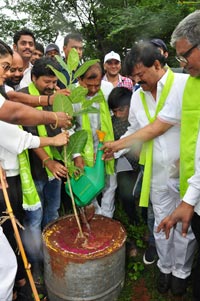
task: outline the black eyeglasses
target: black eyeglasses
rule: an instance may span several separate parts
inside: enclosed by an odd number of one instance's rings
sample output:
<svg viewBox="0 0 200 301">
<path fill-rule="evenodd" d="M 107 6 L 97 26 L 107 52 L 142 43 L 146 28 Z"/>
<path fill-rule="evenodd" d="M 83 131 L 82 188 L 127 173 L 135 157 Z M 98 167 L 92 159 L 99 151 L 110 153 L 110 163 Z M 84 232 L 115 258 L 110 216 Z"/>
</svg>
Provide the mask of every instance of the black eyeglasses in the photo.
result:
<svg viewBox="0 0 200 301">
<path fill-rule="evenodd" d="M 0 63 L 0 65 L 4 70 L 6 73 L 9 69 L 10 70 L 11 67 L 10 64 L 6 63 Z"/>
<path fill-rule="evenodd" d="M 198 45 L 199 44 L 196 44 L 193 46 L 188 50 L 187 50 L 184 54 L 175 56 L 175 57 L 178 62 L 187 64 L 188 62 L 187 58 L 189 57 L 192 52 Z"/>
</svg>

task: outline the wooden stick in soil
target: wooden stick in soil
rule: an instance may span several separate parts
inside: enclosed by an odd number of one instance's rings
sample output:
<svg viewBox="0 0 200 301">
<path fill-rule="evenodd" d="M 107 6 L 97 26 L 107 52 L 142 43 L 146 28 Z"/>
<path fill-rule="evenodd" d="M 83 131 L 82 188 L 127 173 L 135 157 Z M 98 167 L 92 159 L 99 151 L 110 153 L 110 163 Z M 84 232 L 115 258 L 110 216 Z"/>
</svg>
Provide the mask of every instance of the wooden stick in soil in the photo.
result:
<svg viewBox="0 0 200 301">
<path fill-rule="evenodd" d="M 72 205 L 73 209 L 77 224 L 79 229 L 81 239 L 82 238 L 84 238 L 84 236 L 81 226 L 79 218 L 77 212 L 74 198 L 71 186 L 70 179 L 68 173 L 67 174 L 67 180 L 70 193 L 71 201 L 72 199 Z M 66 150 L 67 146 L 65 145 L 63 146 L 64 158 L 64 163 L 67 168 L 67 148 Z M 67 131 L 65 128 L 64 131 Z"/>
<path fill-rule="evenodd" d="M 82 230 L 79 217 L 78 216 L 77 212 L 74 198 L 71 186 L 69 175 L 67 173 L 67 180 L 70 193 L 70 196 L 72 201 L 72 205 L 74 213 L 78 226 L 80 233 L 80 237 L 83 238 L 85 237 Z"/>
<path fill-rule="evenodd" d="M 1 165 L 0 166 L 0 179 L 2 186 L 3 193 L 7 209 L 7 212 L 9 215 L 12 225 L 15 235 L 16 240 L 18 245 L 19 250 L 21 254 L 24 265 L 29 281 L 33 294 L 35 301 L 40 301 L 40 299 L 34 282 L 30 268 L 31 266 L 27 259 L 24 249 L 19 232 L 16 222 L 15 217 L 13 213 L 12 209 L 8 195 L 5 182 L 3 177 L 3 173 Z"/>
</svg>

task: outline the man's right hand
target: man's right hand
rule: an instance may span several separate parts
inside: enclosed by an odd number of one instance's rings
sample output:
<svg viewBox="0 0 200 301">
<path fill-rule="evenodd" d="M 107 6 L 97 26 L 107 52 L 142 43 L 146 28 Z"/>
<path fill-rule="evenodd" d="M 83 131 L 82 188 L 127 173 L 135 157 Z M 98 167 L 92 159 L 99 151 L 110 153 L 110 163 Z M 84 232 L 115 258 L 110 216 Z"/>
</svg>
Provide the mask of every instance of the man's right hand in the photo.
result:
<svg viewBox="0 0 200 301">
<path fill-rule="evenodd" d="M 110 160 L 114 158 L 114 152 L 118 151 L 118 140 L 116 141 L 109 141 L 103 143 L 105 144 L 101 147 L 102 148 L 100 149 L 104 151 L 104 153 L 102 157 L 103 160 Z"/>
<path fill-rule="evenodd" d="M 85 164 L 83 159 L 82 156 L 78 156 L 73 159 L 74 161 L 74 165 L 80 169 L 84 169 Z"/>
<path fill-rule="evenodd" d="M 72 117 L 67 114 L 63 112 L 56 112 L 57 118 L 58 116 L 58 120 L 57 123 L 58 121 L 57 127 L 63 128 L 66 129 L 70 127 L 71 127 L 72 124 L 71 123 Z"/>
<path fill-rule="evenodd" d="M 194 207 L 190 205 L 183 201 L 182 201 L 180 205 L 173 211 L 173 213 L 162 220 L 157 229 L 157 232 L 160 232 L 162 230 L 164 231 L 167 239 L 169 238 L 170 229 L 178 223 L 176 222 L 182 222 L 182 236 L 186 237 L 188 229 L 190 225 L 191 220 L 194 213 Z"/>
</svg>

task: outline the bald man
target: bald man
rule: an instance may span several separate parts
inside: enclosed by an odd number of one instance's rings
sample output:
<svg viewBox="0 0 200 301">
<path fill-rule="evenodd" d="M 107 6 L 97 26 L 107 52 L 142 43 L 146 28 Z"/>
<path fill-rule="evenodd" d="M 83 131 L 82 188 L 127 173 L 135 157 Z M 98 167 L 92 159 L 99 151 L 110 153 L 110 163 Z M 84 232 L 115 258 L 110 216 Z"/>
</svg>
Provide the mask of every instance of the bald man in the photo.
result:
<svg viewBox="0 0 200 301">
<path fill-rule="evenodd" d="M 18 52 L 14 52 L 13 55 L 13 59 L 12 64 L 10 69 L 7 73 L 7 78 L 5 82 L 5 84 L 13 88 L 16 92 L 19 88 L 19 84 L 21 80 L 23 77 L 23 62 L 22 58 Z M 8 89 L 7 92 L 9 91 Z"/>
</svg>

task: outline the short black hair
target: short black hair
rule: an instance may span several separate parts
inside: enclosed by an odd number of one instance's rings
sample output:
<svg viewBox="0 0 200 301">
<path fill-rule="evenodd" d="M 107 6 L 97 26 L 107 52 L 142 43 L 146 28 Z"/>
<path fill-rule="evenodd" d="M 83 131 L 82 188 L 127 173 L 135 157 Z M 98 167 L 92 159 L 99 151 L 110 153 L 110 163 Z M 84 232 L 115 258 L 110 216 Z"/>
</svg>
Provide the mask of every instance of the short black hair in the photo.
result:
<svg viewBox="0 0 200 301">
<path fill-rule="evenodd" d="M 43 53 L 44 56 L 44 46 L 40 43 L 39 42 L 35 42 L 35 49 Z"/>
<path fill-rule="evenodd" d="M 64 46 L 66 46 L 69 42 L 70 39 L 72 39 L 76 41 L 82 42 L 83 41 L 82 36 L 78 33 L 69 33 L 71 34 L 66 35 L 64 39 Z"/>
<path fill-rule="evenodd" d="M 88 80 L 93 79 L 94 79 L 98 77 L 100 72 L 101 76 L 103 72 L 102 70 L 102 66 L 101 68 L 100 62 L 99 64 L 98 62 L 94 64 L 89 67 L 85 72 L 85 73 L 80 76 L 80 79 L 83 80 L 85 78 L 90 79 Z M 87 75 L 89 71 L 91 71 L 92 69 L 92 73 L 88 76 Z"/>
<path fill-rule="evenodd" d="M 142 63 L 144 66 L 149 67 L 153 66 L 154 63 L 157 59 L 163 67 L 166 63 L 166 59 L 161 53 L 159 49 L 153 44 L 149 41 L 139 41 L 134 44 L 132 48 L 128 53 L 125 58 L 124 64 L 125 68 L 125 71 L 128 76 L 132 75 L 133 69 L 137 63 Z"/>
<path fill-rule="evenodd" d="M 13 52 L 10 46 L 0 39 L 0 57 L 3 56 L 5 56 L 9 54 L 12 56 L 13 54 Z"/>
<path fill-rule="evenodd" d="M 111 92 L 108 97 L 108 103 L 109 107 L 111 110 L 124 106 L 130 106 L 130 103 L 132 95 L 132 91 L 129 89 L 125 87 L 115 87 Z"/>
<path fill-rule="evenodd" d="M 22 29 L 16 32 L 15 33 L 13 39 L 14 44 L 17 44 L 19 40 L 22 35 L 27 35 L 32 37 L 34 41 L 35 44 L 35 37 L 33 32 L 27 28 L 22 28 Z"/>
<path fill-rule="evenodd" d="M 50 65 L 56 69 L 59 70 L 59 68 L 60 68 L 58 63 L 54 58 L 48 57 L 43 57 L 37 60 L 36 60 L 32 68 L 31 72 L 31 76 L 33 76 L 33 75 L 37 78 L 39 78 L 41 76 L 56 76 L 54 72 L 47 66 Z"/>
</svg>

